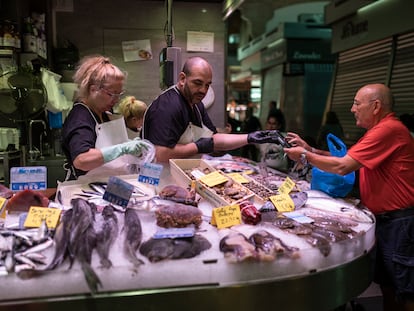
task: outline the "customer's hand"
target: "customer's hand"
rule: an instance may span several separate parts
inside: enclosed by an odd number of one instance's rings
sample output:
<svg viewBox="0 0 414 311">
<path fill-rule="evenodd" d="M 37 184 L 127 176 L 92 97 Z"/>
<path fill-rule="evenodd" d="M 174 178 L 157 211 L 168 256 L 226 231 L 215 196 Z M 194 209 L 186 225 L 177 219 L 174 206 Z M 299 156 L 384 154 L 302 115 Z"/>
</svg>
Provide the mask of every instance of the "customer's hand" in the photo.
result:
<svg viewBox="0 0 414 311">
<path fill-rule="evenodd" d="M 307 150 L 311 150 L 312 148 L 297 134 L 292 132 L 288 132 L 286 136 L 286 140 L 289 141 L 287 142 L 293 146 L 297 146 L 305 148 Z"/>
</svg>

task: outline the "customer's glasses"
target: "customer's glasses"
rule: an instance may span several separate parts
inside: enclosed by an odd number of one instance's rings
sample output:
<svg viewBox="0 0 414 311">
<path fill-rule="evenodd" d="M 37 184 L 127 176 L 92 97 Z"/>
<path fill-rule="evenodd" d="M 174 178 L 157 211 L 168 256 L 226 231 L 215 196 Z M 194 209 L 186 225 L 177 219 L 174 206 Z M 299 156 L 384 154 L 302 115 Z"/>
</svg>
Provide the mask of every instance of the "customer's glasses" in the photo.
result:
<svg viewBox="0 0 414 311">
<path fill-rule="evenodd" d="M 99 88 L 103 91 L 109 96 L 111 97 L 111 100 L 119 100 L 125 93 L 125 91 L 121 91 L 120 93 L 113 93 L 109 91 L 104 88 Z"/>
</svg>

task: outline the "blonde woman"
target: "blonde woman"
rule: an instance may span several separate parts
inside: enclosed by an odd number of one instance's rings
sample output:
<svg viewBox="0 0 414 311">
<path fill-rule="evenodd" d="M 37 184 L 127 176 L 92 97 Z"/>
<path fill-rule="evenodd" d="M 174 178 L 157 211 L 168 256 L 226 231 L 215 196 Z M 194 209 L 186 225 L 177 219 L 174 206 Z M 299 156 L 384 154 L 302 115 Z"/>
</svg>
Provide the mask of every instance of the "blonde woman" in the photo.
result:
<svg viewBox="0 0 414 311">
<path fill-rule="evenodd" d="M 123 115 L 127 129 L 128 138 L 133 139 L 139 137 L 141 128 L 143 123 L 143 117 L 146 110 L 147 106 L 143 101 L 138 100 L 133 96 L 128 96 L 123 98 L 119 104 L 119 113 Z"/>
<path fill-rule="evenodd" d="M 103 141 L 114 133 L 105 133 L 104 129 L 106 124 L 110 122 L 107 112 L 111 112 L 124 93 L 124 86 L 127 74 L 113 64 L 109 58 L 99 55 L 85 56 L 80 62 L 73 77 L 74 81 L 78 86 L 76 100 L 72 109 L 67 117 L 63 126 L 62 137 L 62 147 L 67 159 L 66 167 L 68 171 L 66 180 L 75 179 L 91 171 L 102 168 L 105 164 L 114 160 L 123 155 L 130 155 L 141 158 L 146 156 L 148 150 L 153 149 L 148 143 L 141 140 L 135 140 L 115 144 L 107 141 L 103 145 Z M 153 161 L 147 157 L 146 161 Z"/>
</svg>

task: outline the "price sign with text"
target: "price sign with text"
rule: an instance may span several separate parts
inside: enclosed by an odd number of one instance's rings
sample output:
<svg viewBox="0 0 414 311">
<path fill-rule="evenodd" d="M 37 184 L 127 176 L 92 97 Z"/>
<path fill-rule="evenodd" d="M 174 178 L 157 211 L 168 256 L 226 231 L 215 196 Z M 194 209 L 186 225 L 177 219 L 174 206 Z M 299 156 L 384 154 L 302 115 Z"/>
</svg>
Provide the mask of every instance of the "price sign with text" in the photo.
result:
<svg viewBox="0 0 414 311">
<path fill-rule="evenodd" d="M 293 211 L 295 207 L 294 203 L 292 199 L 289 195 L 290 194 L 278 194 L 280 195 L 271 196 L 270 199 L 273 204 L 279 212 L 286 212 Z"/>
<path fill-rule="evenodd" d="M 242 184 L 244 183 L 248 183 L 249 181 L 248 179 L 241 174 L 239 173 L 230 173 L 226 175 L 230 176 L 230 177 L 235 181 Z"/>
<path fill-rule="evenodd" d="M 119 178 L 114 176 L 110 176 L 108 182 L 105 192 L 103 196 L 103 199 L 109 202 L 123 207 L 127 207 L 130 198 L 134 189 L 133 185 Z"/>
<path fill-rule="evenodd" d="M 241 224 L 241 214 L 239 205 L 228 205 L 230 206 L 226 206 L 215 208 L 213 210 L 213 215 L 211 221 L 211 225 L 216 225 L 218 229 L 220 229 L 230 227 L 236 225 Z"/>
<path fill-rule="evenodd" d="M 207 174 L 201 177 L 200 180 L 201 181 L 209 187 L 213 187 L 220 184 L 225 182 L 228 181 L 228 178 L 219 172 L 218 171 L 214 171 L 214 172 Z"/>
<path fill-rule="evenodd" d="M 278 189 L 279 193 L 283 193 L 286 194 L 290 193 L 293 188 L 295 187 L 295 183 L 288 177 L 287 176 L 285 180 Z"/>
<path fill-rule="evenodd" d="M 56 228 L 61 213 L 61 209 L 44 207 L 31 206 L 28 213 L 24 223 L 24 227 L 33 228 L 40 227 L 44 219 L 48 228 Z"/>
</svg>

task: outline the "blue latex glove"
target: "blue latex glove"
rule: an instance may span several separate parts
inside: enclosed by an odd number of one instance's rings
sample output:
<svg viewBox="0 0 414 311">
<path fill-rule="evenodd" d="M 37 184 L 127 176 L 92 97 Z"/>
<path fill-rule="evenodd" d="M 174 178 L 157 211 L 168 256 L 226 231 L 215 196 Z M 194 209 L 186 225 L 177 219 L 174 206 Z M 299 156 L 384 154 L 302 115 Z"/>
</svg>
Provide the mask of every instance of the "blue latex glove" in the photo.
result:
<svg viewBox="0 0 414 311">
<path fill-rule="evenodd" d="M 142 157 L 148 153 L 153 147 L 150 143 L 145 140 L 135 139 L 124 143 L 102 148 L 101 150 L 105 163 L 113 160 L 123 155 L 128 154 L 138 157 Z"/>
</svg>

